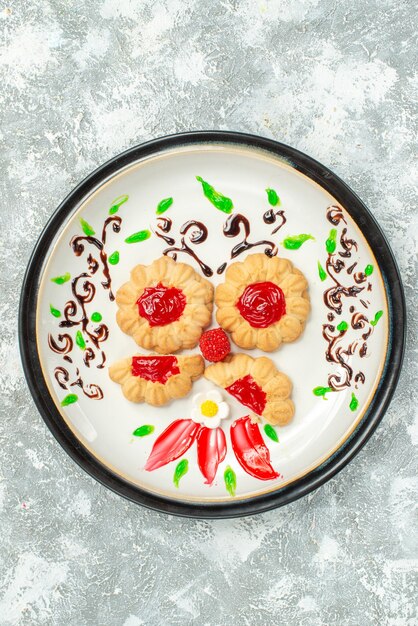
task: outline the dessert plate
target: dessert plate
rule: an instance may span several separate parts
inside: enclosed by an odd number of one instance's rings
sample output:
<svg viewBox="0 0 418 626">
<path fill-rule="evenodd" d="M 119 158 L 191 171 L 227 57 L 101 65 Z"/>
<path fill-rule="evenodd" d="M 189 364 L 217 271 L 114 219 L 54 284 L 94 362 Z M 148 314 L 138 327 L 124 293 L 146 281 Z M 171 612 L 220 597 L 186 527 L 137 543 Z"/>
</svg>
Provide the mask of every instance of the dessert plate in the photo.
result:
<svg viewBox="0 0 418 626">
<path fill-rule="evenodd" d="M 337 473 L 364 445 L 382 418 L 396 386 L 403 355 L 405 324 L 405 305 L 400 277 L 393 256 L 379 226 L 359 198 L 333 173 L 309 157 L 283 144 L 254 136 L 227 132 L 197 132 L 166 137 L 137 146 L 107 162 L 82 182 L 60 205 L 43 231 L 32 256 L 24 282 L 20 308 L 20 348 L 27 381 L 41 415 L 61 445 L 82 468 L 112 490 L 140 504 L 168 513 L 196 517 L 234 517 L 263 511 L 288 503 L 315 489 Z M 117 325 L 114 294 L 128 280 L 133 267 L 167 256 L 190 267 L 215 287 L 225 281 L 230 266 L 258 253 L 267 263 L 276 256 L 289 260 L 306 276 L 311 307 L 303 333 L 293 342 L 247 350 L 232 344 L 232 354 L 248 354 L 254 359 L 267 356 L 293 383 L 294 418 L 284 426 L 266 422 L 215 382 L 217 377 L 196 379 L 189 394 L 161 406 L 130 402 L 109 375 L 109 365 L 145 350 Z M 194 421 L 203 405 L 219 409 L 216 431 L 211 428 L 210 411 L 200 425 Z M 180 356 L 200 355 L 199 346 L 176 353 Z M 210 327 L 217 328 L 215 304 Z"/>
</svg>

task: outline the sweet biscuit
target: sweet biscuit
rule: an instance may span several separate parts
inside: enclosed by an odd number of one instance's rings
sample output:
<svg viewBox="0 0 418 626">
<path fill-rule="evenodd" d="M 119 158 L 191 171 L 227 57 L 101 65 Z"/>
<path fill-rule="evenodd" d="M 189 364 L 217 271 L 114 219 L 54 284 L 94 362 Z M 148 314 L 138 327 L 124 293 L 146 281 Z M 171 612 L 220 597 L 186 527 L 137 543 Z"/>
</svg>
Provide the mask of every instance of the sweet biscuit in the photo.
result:
<svg viewBox="0 0 418 626">
<path fill-rule="evenodd" d="M 178 263 L 164 255 L 148 266 L 138 265 L 131 271 L 130 281 L 121 286 L 116 295 L 116 302 L 119 308 L 117 315 L 117 322 L 122 331 L 132 336 L 140 347 L 163 354 L 173 353 L 181 349 L 189 349 L 196 346 L 204 328 L 210 324 L 213 305 L 213 286 L 190 266 L 183 263 Z"/>
<path fill-rule="evenodd" d="M 310 303 L 307 290 L 308 286 L 306 278 L 289 260 L 276 257 L 271 258 L 262 253 L 249 255 L 243 262 L 234 263 L 227 269 L 224 282 L 217 287 L 215 293 L 215 302 L 217 306 L 216 318 L 220 326 L 230 333 L 235 344 L 244 349 L 258 348 L 268 352 L 275 350 L 283 343 L 295 341 L 302 334 L 310 309 Z"/>
<path fill-rule="evenodd" d="M 268 357 L 253 358 L 242 353 L 228 358 L 224 361 L 208 366 L 205 371 L 205 377 L 212 382 L 223 388 L 240 402 L 251 409 L 257 415 L 261 416 L 270 424 L 283 426 L 291 420 L 294 414 L 294 403 L 289 399 L 292 389 L 292 384 L 289 378 L 277 369 L 273 362 Z"/>
<path fill-rule="evenodd" d="M 111 380 L 121 385 L 123 393 L 128 400 L 136 403 L 145 402 L 154 406 L 161 406 L 173 399 L 177 399 L 185 396 L 190 392 L 193 381 L 197 380 L 203 373 L 204 367 L 204 359 L 199 355 L 186 355 L 182 356 L 166 355 L 146 355 L 139 354 L 123 359 L 110 366 L 109 373 Z"/>
</svg>

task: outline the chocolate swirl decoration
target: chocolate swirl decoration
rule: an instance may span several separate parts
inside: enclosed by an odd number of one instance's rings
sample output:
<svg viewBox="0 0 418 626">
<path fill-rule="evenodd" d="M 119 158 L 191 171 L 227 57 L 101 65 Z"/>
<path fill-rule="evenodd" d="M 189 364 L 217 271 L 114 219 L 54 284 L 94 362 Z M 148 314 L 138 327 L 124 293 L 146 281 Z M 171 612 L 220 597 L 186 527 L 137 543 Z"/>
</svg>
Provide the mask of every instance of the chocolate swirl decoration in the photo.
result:
<svg viewBox="0 0 418 626">
<path fill-rule="evenodd" d="M 328 362 L 342 365 L 343 371 L 338 373 L 332 374 L 328 377 L 328 386 L 332 388 L 334 391 L 338 391 L 350 385 L 350 382 L 353 374 L 353 370 L 348 364 L 344 357 L 350 356 L 353 352 L 353 344 L 350 344 L 347 350 L 343 350 L 342 346 L 338 345 L 346 333 L 348 331 L 344 330 L 339 331 L 331 324 L 325 324 L 323 327 L 323 337 L 329 343 L 326 352 L 326 358 Z"/>
<path fill-rule="evenodd" d="M 102 242 L 103 246 L 100 252 L 100 256 L 103 266 L 103 274 L 106 280 L 101 282 L 103 288 L 109 290 L 109 300 L 114 301 L 115 297 L 112 291 L 111 286 L 111 279 L 109 267 L 107 260 L 107 255 L 104 249 L 106 242 L 107 230 L 110 224 L 114 233 L 119 233 L 121 229 L 122 218 L 116 215 L 114 215 L 105 219 L 104 225 L 102 231 Z"/>
<path fill-rule="evenodd" d="M 54 371 L 54 375 L 57 382 L 62 389 L 68 389 L 67 382 L 68 384 L 69 378 L 69 372 L 63 367 L 56 367 Z"/>
<path fill-rule="evenodd" d="M 48 334 L 48 344 L 50 349 L 57 354 L 66 355 L 71 352 L 73 346 L 73 342 L 72 337 L 68 334 L 59 334 L 56 340 L 51 334 Z M 62 344 L 61 347 L 58 343 Z"/>
<path fill-rule="evenodd" d="M 112 302 L 115 298 L 111 288 L 111 278 L 107 259 L 107 255 L 104 249 L 106 241 L 108 227 L 111 225 L 113 232 L 120 233 L 122 219 L 116 215 L 106 218 L 102 231 L 102 239 L 100 240 L 93 236 L 76 236 L 71 239 L 70 244 L 76 256 L 81 256 L 85 249 L 86 244 L 92 245 L 98 249 L 103 268 L 103 275 L 105 279 L 102 283 L 103 288 L 109 291 L 109 298 Z M 90 253 L 88 258 L 89 269 L 93 275 L 98 270 L 98 263 L 96 259 L 94 259 Z"/>
<path fill-rule="evenodd" d="M 71 387 L 78 386 L 88 398 L 97 400 L 101 400 L 104 396 L 102 389 L 98 385 L 94 384 L 84 384 L 84 383 L 79 374 L 80 374 L 78 368 L 76 371 L 77 379 L 70 383 L 70 375 L 67 369 L 61 366 L 57 366 L 54 371 L 54 375 L 57 382 L 61 388 L 67 390 Z"/>
<path fill-rule="evenodd" d="M 367 279 L 367 278 L 364 272 L 357 272 L 353 274 L 354 281 L 358 284 L 360 284 L 364 283 Z"/>
<path fill-rule="evenodd" d="M 349 287 L 345 287 L 340 284 L 336 284 L 336 285 L 326 290 L 323 295 L 324 302 L 328 308 L 335 312 L 339 316 L 342 312 L 342 297 L 356 297 L 363 289 L 358 287 L 353 286 Z"/>
<path fill-rule="evenodd" d="M 94 360 L 96 358 L 96 354 L 94 350 L 90 347 L 86 347 L 86 348 L 84 352 L 83 360 L 86 366 L 86 367 L 90 367 L 90 361 Z"/>
<path fill-rule="evenodd" d="M 336 272 L 334 273 L 340 273 L 343 268 L 344 270 L 345 266 L 345 262 L 340 259 L 336 259 L 331 256 L 328 260 L 329 266 L 330 267 Z"/>
<path fill-rule="evenodd" d="M 266 240 L 262 240 L 255 242 L 249 242 L 248 238 L 250 234 L 250 224 L 248 219 L 244 216 L 240 214 L 236 214 L 228 217 L 224 224 L 223 230 L 224 236 L 232 238 L 238 236 L 243 230 L 244 238 L 239 243 L 235 245 L 231 251 L 231 259 L 236 258 L 237 256 L 250 249 L 257 246 L 267 246 L 263 252 L 270 258 L 277 254 L 277 247 L 274 242 Z"/>
<path fill-rule="evenodd" d="M 368 324 L 368 319 L 366 316 L 359 312 L 355 313 L 354 313 L 351 319 L 351 325 L 353 329 L 357 330 L 365 328 L 366 324 Z"/>
<path fill-rule="evenodd" d="M 82 324 L 83 330 L 87 328 L 88 319 L 85 308 L 85 305 L 93 300 L 96 292 L 96 288 L 93 283 L 86 279 L 91 277 L 88 273 L 83 272 L 71 281 L 71 289 L 75 299 L 67 302 L 64 308 L 63 314 L 64 320 L 59 323 L 59 326 L 66 328 Z M 82 292 L 78 292 L 80 279 L 84 279 L 82 285 Z M 78 316 L 78 319 L 73 319 Z M 80 306 L 81 311 L 78 310 Z"/>
<path fill-rule="evenodd" d="M 95 274 L 99 268 L 99 264 L 97 260 L 93 257 L 91 253 L 88 256 L 87 261 L 88 265 L 88 269 L 91 275 Z"/>
<path fill-rule="evenodd" d="M 175 259 L 177 258 L 177 253 L 184 253 L 192 257 L 197 262 L 205 276 L 209 277 L 213 275 L 213 270 L 206 264 L 199 257 L 189 244 L 198 245 L 202 243 L 207 239 L 208 233 L 207 227 L 201 222 L 194 220 L 189 220 L 182 225 L 180 229 L 180 235 L 182 235 L 180 242 L 180 247 L 176 247 L 172 245 L 164 250 L 163 254 Z M 161 238 L 167 240 L 166 236 Z M 188 241 L 185 240 L 187 236 Z"/>
<path fill-rule="evenodd" d="M 348 329 L 346 323 L 344 330 L 339 331 L 334 324 L 335 315 L 342 315 L 343 305 L 343 299 L 350 298 L 356 298 L 366 287 L 367 276 L 362 271 L 353 272 L 358 264 L 358 260 L 352 263 L 347 261 L 358 248 L 357 242 L 347 236 L 347 228 L 343 226 L 339 239 L 340 249 L 328 254 L 326 269 L 328 275 L 334 283 L 332 287 L 325 290 L 323 296 L 325 304 L 330 311 L 327 315 L 329 323 L 323 324 L 323 336 L 328 345 L 325 354 L 327 361 L 340 366 L 340 370 L 336 373 L 328 375 L 328 384 L 335 392 L 351 386 L 353 378 L 353 369 L 349 363 L 350 357 L 357 352 L 362 359 L 367 355 L 367 339 L 373 331 L 367 316 L 360 312 L 356 312 L 355 305 L 350 305 L 349 310 L 351 317 L 350 324 L 351 330 L 361 334 L 347 346 L 342 345 L 344 336 Z M 326 217 L 333 226 L 338 226 L 341 222 L 347 224 L 341 208 L 337 206 L 329 206 L 326 211 Z M 354 383 L 364 384 L 365 376 L 363 372 L 358 372 L 354 377 Z M 360 298 L 360 303 L 367 308 L 367 303 Z"/>
<path fill-rule="evenodd" d="M 351 386 L 351 381 L 353 374 L 353 370 L 348 364 L 346 357 L 350 356 L 349 352 L 340 347 L 335 350 L 335 363 L 339 363 L 344 370 L 339 372 L 332 374 L 328 377 L 328 386 L 335 390 L 335 391 L 339 391 L 347 387 Z"/>
<path fill-rule="evenodd" d="M 63 310 L 63 318 L 59 323 L 59 328 L 67 328 L 80 327 L 84 342 L 81 347 L 83 347 L 83 360 L 86 367 L 90 367 L 90 362 L 97 358 L 98 353 L 101 353 L 101 359 L 96 368 L 104 368 L 106 356 L 100 345 L 106 341 L 109 335 L 109 330 L 105 323 L 97 325 L 93 328 L 86 311 L 86 306 L 93 301 L 96 293 L 96 287 L 91 280 L 100 268 L 100 263 L 90 250 L 86 259 L 88 272 L 83 272 L 74 278 L 71 283 L 71 289 L 73 298 L 67 301 Z M 101 283 L 102 287 L 109 292 L 109 299 L 113 301 L 114 297 L 111 287 L 111 279 L 105 246 L 109 228 L 115 233 L 120 233 L 122 220 L 119 216 L 113 215 L 105 218 L 100 239 L 91 235 L 74 236 L 69 243 L 75 255 L 79 257 L 83 254 L 87 245 L 98 250 L 104 278 Z M 94 384 L 85 384 L 80 376 L 80 371 L 76 369 L 76 379 L 70 382 L 70 374 L 65 367 L 60 366 L 55 368 L 54 374 L 57 382 L 61 388 L 66 389 L 72 386 L 79 386 L 87 397 L 94 399 L 103 399 L 103 392 L 99 386 Z M 55 338 L 49 333 L 48 340 L 48 345 L 53 352 L 61 355 L 66 362 L 73 363 L 72 359 L 69 355 L 73 349 L 74 343 L 73 339 L 68 333 L 64 333 Z"/>
<path fill-rule="evenodd" d="M 360 371 L 360 372 L 357 373 L 354 379 L 354 381 L 357 385 L 359 383 L 364 384 L 365 382 L 365 377 L 364 373 Z"/>
<path fill-rule="evenodd" d="M 90 303 L 94 298 L 96 291 L 96 287 L 89 279 L 90 275 L 84 272 L 72 280 L 71 287 L 74 299 L 67 302 L 62 313 L 64 318 L 58 325 L 62 328 L 69 328 L 75 326 L 81 326 L 82 331 L 91 343 L 91 346 L 86 347 L 84 357 L 84 362 L 87 367 L 90 367 L 90 362 L 96 358 L 96 350 L 101 350 L 100 344 L 106 341 L 109 335 L 109 330 L 106 324 L 100 324 L 93 329 L 91 329 L 89 320 L 86 309 L 86 304 Z M 98 365 L 98 368 L 103 368 L 105 359 L 102 353 L 102 364 Z M 68 335 L 64 335 L 71 340 L 71 346 L 69 352 L 72 348 L 72 338 Z"/>
<path fill-rule="evenodd" d="M 263 215 L 263 221 L 267 224 L 274 224 L 279 216 L 281 218 L 281 222 L 271 233 L 272 235 L 278 232 L 284 225 L 287 221 L 283 210 L 274 211 L 274 209 L 268 209 Z"/>
<path fill-rule="evenodd" d="M 176 241 L 170 234 L 172 227 L 172 219 L 165 217 L 158 217 L 156 227 L 152 231 L 170 247 L 163 250 L 163 254 L 167 255 L 176 261 L 178 253 L 184 253 L 189 255 L 197 262 L 205 276 L 209 277 L 213 275 L 213 269 L 206 264 L 197 254 L 194 247 L 206 241 L 208 234 L 208 230 L 204 223 L 194 220 L 190 220 L 184 223 L 180 229 L 181 240 L 180 245 L 176 245 Z M 243 252 L 257 246 L 266 245 L 264 253 L 271 258 L 277 254 L 277 247 L 274 242 L 266 240 L 255 242 L 249 242 L 248 238 L 250 234 L 250 222 L 246 217 L 240 214 L 229 215 L 223 226 L 223 233 L 225 237 L 236 237 L 243 231 L 244 239 L 233 247 L 230 258 L 234 258 Z M 277 233 L 287 221 L 283 210 L 268 209 L 263 215 L 264 224 L 275 224 L 280 218 L 280 223 L 274 228 L 271 234 Z M 224 261 L 216 270 L 217 274 L 222 274 L 226 269 L 228 262 Z"/>
<path fill-rule="evenodd" d="M 341 207 L 334 205 L 327 207 L 326 214 L 328 221 L 333 225 L 337 227 L 342 220 L 345 223 L 347 223 L 343 215 L 343 213 Z"/>
<path fill-rule="evenodd" d="M 343 228 L 340 238 L 340 243 L 343 249 L 344 250 L 339 252 L 339 256 L 346 258 L 350 258 L 352 253 L 353 247 L 357 252 L 358 244 L 353 239 L 349 239 L 346 235 L 347 231 L 347 228 Z"/>
<path fill-rule="evenodd" d="M 167 235 L 171 230 L 172 226 L 172 219 L 164 217 L 158 217 L 157 220 L 157 228 L 153 231 L 158 237 L 162 239 L 170 246 L 175 246 L 175 239 Z"/>
</svg>

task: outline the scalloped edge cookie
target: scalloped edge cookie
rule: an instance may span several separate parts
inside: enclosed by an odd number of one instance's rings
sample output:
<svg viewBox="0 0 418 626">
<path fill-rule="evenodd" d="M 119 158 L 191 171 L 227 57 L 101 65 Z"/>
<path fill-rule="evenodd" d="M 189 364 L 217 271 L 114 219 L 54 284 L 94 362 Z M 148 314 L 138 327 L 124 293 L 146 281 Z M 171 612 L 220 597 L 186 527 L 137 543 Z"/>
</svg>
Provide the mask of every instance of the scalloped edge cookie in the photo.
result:
<svg viewBox="0 0 418 626">
<path fill-rule="evenodd" d="M 123 394 L 129 401 L 137 403 L 144 402 L 154 406 L 161 406 L 172 400 L 184 397 L 191 391 L 193 382 L 202 376 L 204 369 L 204 361 L 202 356 L 198 355 L 185 355 L 181 356 L 173 355 L 169 355 L 177 360 L 177 365 L 180 372 L 169 377 L 167 381 L 163 384 L 160 382 L 153 382 L 142 377 L 133 375 L 132 370 L 132 357 L 144 357 L 165 358 L 161 355 L 143 354 L 138 353 L 130 357 L 120 360 L 116 362 L 109 367 L 109 375 L 112 381 L 121 385 Z"/>
<path fill-rule="evenodd" d="M 254 358 L 244 354 L 239 354 L 228 358 L 224 361 L 208 366 L 205 371 L 205 377 L 212 382 L 226 390 L 235 382 L 249 375 L 266 394 L 266 403 L 261 415 L 269 424 L 284 426 L 293 418 L 295 409 L 294 404 L 290 397 L 292 389 L 292 384 L 288 376 L 278 370 L 272 360 L 267 357 Z"/>
<path fill-rule="evenodd" d="M 196 273 L 192 267 L 184 263 L 177 262 L 163 255 L 148 266 L 138 265 L 131 270 L 130 281 L 120 287 L 116 294 L 116 302 L 119 308 L 116 318 L 119 326 L 124 333 L 132 336 L 137 344 L 146 350 L 153 350 L 161 354 L 167 354 L 175 352 L 181 349 L 190 349 L 196 346 L 205 327 L 210 324 L 213 307 L 213 293 L 214 289 L 211 283 Z M 180 289 L 186 297 L 186 303 L 183 311 L 179 319 L 166 325 L 156 326 L 151 326 L 147 320 L 139 315 L 137 301 L 147 287 L 155 287 L 159 284 Z"/>
<path fill-rule="evenodd" d="M 230 333 L 235 344 L 244 349 L 258 348 L 266 352 L 270 352 L 277 349 L 281 344 L 296 341 L 303 331 L 310 309 L 307 280 L 300 270 L 294 267 L 291 261 L 276 256 L 271 258 L 262 253 L 250 255 L 242 262 L 237 262 L 230 265 L 225 274 L 225 282 L 216 287 L 215 296 L 215 302 L 217 306 L 216 318 L 220 326 Z M 280 320 L 265 328 L 257 328 L 252 326 L 240 313 L 236 305 L 238 300 L 247 286 L 258 282 L 269 281 L 279 286 L 283 292 L 285 299 L 286 311 Z"/>
</svg>

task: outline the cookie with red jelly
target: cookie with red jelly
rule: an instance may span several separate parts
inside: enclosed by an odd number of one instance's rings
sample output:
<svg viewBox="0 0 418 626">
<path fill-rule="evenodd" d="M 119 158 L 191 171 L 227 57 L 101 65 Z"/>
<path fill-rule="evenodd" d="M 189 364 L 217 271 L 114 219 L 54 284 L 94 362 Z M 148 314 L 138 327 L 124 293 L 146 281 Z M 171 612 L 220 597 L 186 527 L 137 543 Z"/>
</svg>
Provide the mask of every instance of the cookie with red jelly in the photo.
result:
<svg viewBox="0 0 418 626">
<path fill-rule="evenodd" d="M 217 308 L 216 318 L 220 326 L 230 333 L 235 344 L 244 349 L 258 348 L 267 352 L 275 350 L 283 343 L 295 341 L 303 332 L 310 309 L 307 280 L 302 273 L 287 259 L 276 257 L 271 258 L 262 253 L 250 255 L 242 262 L 233 263 L 226 272 L 225 281 L 216 288 L 215 301 Z"/>
<path fill-rule="evenodd" d="M 213 305 L 213 286 L 189 265 L 177 262 L 170 258 L 163 256 L 148 266 L 138 264 L 131 272 L 130 281 L 121 286 L 116 295 L 116 302 L 119 308 L 117 315 L 117 322 L 122 331 L 132 336 L 139 346 L 163 354 L 173 353 L 181 349 L 189 349 L 196 346 L 204 329 L 210 324 Z"/>
<path fill-rule="evenodd" d="M 111 380 L 121 385 L 123 393 L 128 400 L 138 403 L 145 402 L 154 406 L 162 406 L 171 400 L 183 397 L 189 393 L 192 387 L 192 383 L 202 375 L 204 370 L 204 359 L 199 355 L 186 355 L 182 356 L 170 355 L 150 355 L 139 354 L 123 359 L 110 366 L 109 373 Z"/>
<path fill-rule="evenodd" d="M 224 361 L 208 366 L 205 371 L 205 377 L 217 385 L 223 388 L 243 405 L 248 408 L 258 416 L 262 417 L 270 424 L 283 426 L 291 420 L 294 414 L 294 405 L 290 397 L 292 389 L 292 384 L 288 376 L 278 370 L 271 359 L 266 357 L 254 358 L 244 354 L 239 354 L 228 358 Z"/>
</svg>

